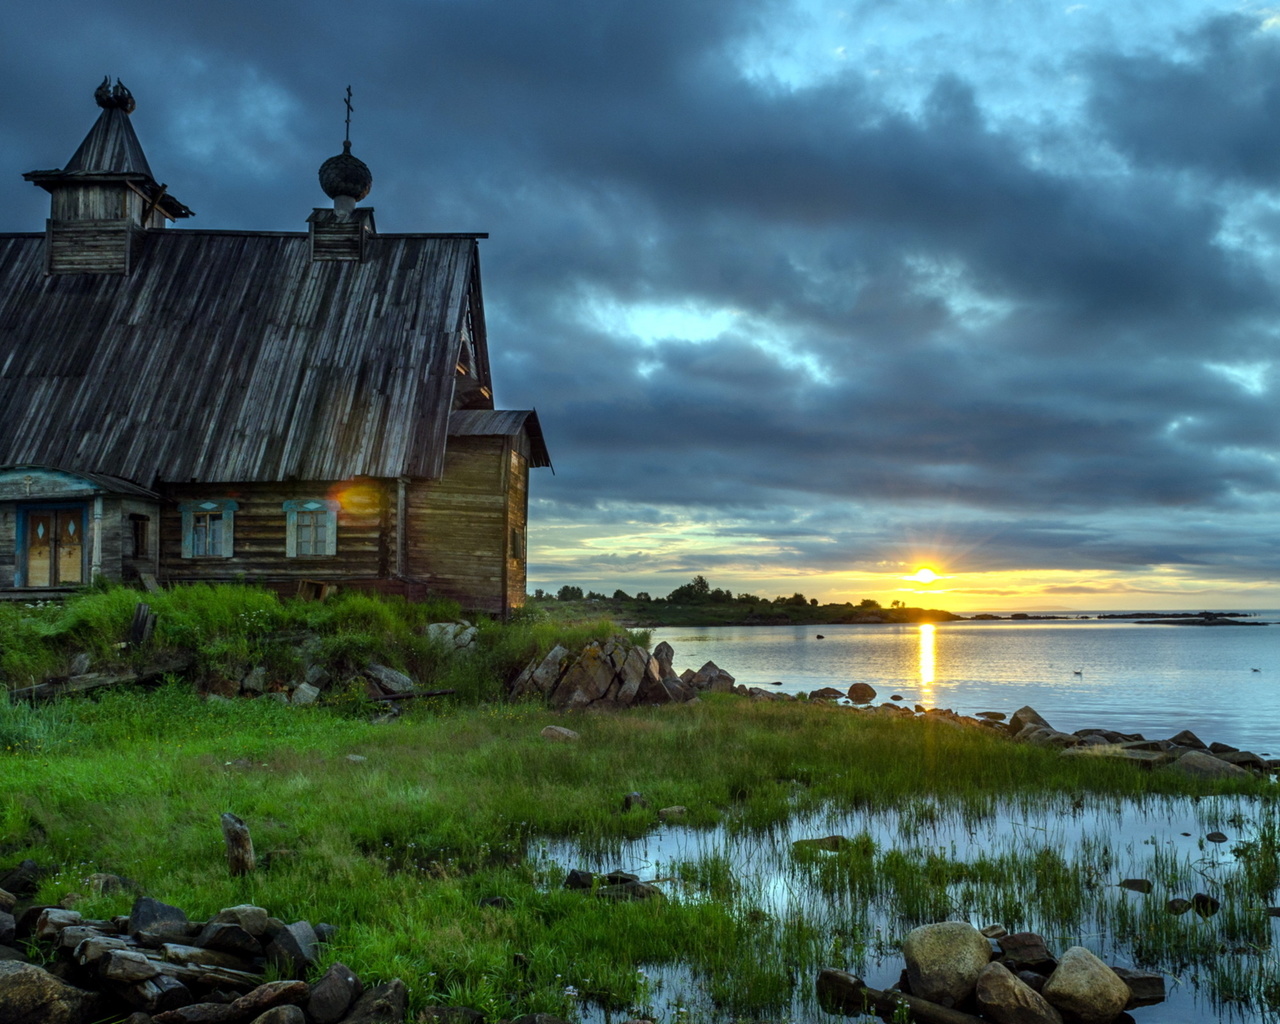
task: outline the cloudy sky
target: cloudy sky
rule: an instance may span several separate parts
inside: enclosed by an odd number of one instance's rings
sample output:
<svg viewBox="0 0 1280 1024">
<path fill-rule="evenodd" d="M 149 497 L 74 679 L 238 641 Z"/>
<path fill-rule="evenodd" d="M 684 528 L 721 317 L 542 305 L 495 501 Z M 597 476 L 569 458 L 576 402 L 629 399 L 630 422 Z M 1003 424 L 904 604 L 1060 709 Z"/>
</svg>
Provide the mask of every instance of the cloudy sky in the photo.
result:
<svg viewBox="0 0 1280 1024">
<path fill-rule="evenodd" d="M 425 0 L 183 3 L 117 0 L 33 5 L 0 36 L 8 99 L 0 116 L 0 231 L 42 231 L 48 198 L 19 175 L 64 164 L 98 114 L 91 93 L 104 74 L 119 76 L 139 100 L 133 120 L 157 177 L 198 214 L 189 227 L 302 230 L 311 207 L 327 204 L 315 181 L 318 163 L 341 149 L 344 87 L 354 88 L 353 150 L 371 166 L 381 231 L 490 231 L 481 251 L 498 404 L 538 408 L 557 469 L 533 478 L 530 587 L 666 592 L 698 572 L 730 590 L 976 609 L 1280 607 L 1280 485 L 1275 363 L 1280 306 L 1280 8 L 1186 0 L 1050 3 L 1033 0 Z M 941 578 L 928 585 L 903 579 L 927 563 Z"/>
</svg>

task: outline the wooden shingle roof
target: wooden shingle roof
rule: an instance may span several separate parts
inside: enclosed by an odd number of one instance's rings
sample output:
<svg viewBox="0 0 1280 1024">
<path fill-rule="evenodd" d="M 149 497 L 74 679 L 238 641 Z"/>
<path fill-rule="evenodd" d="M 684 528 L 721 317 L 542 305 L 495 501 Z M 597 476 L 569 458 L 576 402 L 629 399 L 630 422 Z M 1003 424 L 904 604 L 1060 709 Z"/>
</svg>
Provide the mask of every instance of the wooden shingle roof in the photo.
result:
<svg viewBox="0 0 1280 1024">
<path fill-rule="evenodd" d="M 435 478 L 441 473 L 461 337 L 469 325 L 484 374 L 488 365 L 479 299 L 476 235 L 380 235 L 369 238 L 367 261 L 311 261 L 307 234 L 181 230 L 148 230 L 131 274 L 45 274 L 43 235 L 0 235 L 0 465 L 39 465 L 116 476 L 149 488 L 159 481 L 217 481 L 336 480 L 354 476 Z"/>
</svg>

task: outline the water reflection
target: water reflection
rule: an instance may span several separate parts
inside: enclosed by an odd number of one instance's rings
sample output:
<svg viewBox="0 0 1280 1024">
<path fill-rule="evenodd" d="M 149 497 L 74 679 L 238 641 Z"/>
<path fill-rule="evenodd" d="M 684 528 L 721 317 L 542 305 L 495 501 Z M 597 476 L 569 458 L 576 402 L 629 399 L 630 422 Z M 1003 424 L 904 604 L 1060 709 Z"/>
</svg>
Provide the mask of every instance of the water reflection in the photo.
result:
<svg viewBox="0 0 1280 1024">
<path fill-rule="evenodd" d="M 919 628 L 919 672 L 921 685 L 928 686 L 935 682 L 935 626 L 931 624 L 921 624 Z"/>
</svg>

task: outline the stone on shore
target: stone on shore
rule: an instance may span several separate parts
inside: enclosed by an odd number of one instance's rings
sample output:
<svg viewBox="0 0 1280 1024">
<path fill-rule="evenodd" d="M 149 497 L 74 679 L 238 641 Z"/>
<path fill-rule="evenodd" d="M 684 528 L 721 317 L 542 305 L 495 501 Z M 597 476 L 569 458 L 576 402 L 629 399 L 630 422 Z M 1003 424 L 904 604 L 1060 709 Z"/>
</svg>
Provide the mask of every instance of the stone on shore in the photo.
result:
<svg viewBox="0 0 1280 1024">
<path fill-rule="evenodd" d="M 1107 1024 L 1120 1015 L 1130 999 L 1130 990 L 1114 971 L 1083 946 L 1070 947 L 1059 959 L 1058 966 L 1045 984 L 1042 995 L 1052 1004 L 1065 1014 L 1084 1024 Z"/>
<path fill-rule="evenodd" d="M 1210 779 L 1250 779 L 1254 777 L 1252 773 L 1244 768 L 1220 759 L 1213 755 L 1197 750 L 1190 750 L 1179 757 L 1171 764 L 1170 769 L 1195 778 Z"/>
<path fill-rule="evenodd" d="M 855 682 L 848 687 L 847 696 L 852 703 L 859 704 L 868 704 L 875 700 L 877 693 L 874 687 L 864 682 Z"/>
<path fill-rule="evenodd" d="M 66 983 L 38 966 L 11 960 L 0 961 L 0 1019 L 8 1024 L 85 1024 L 97 1018 L 101 998 L 95 993 L 87 992 Z"/>
<path fill-rule="evenodd" d="M 965 1001 L 974 993 L 979 975 L 990 961 L 991 949 L 989 941 L 975 928 L 966 922 L 951 921 L 917 927 L 907 934 L 903 946 L 911 992 L 920 997 L 947 1007 L 953 1007 Z"/>
<path fill-rule="evenodd" d="M 976 999 L 981 1012 L 996 1024 L 1062 1024 L 1062 1015 L 1048 1001 L 999 962 L 990 962 L 980 973 L 976 986 Z"/>
</svg>

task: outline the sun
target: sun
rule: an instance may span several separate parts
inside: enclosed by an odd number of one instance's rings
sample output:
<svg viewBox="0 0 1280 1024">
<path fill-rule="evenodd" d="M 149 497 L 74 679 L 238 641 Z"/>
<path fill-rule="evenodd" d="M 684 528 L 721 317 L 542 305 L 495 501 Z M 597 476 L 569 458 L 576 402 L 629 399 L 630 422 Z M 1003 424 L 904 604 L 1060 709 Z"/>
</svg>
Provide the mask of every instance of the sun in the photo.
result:
<svg viewBox="0 0 1280 1024">
<path fill-rule="evenodd" d="M 925 584 L 929 584 L 934 582 L 940 578 L 938 574 L 931 568 L 927 566 L 920 566 L 913 575 L 904 577 L 905 580 Z"/>
</svg>

